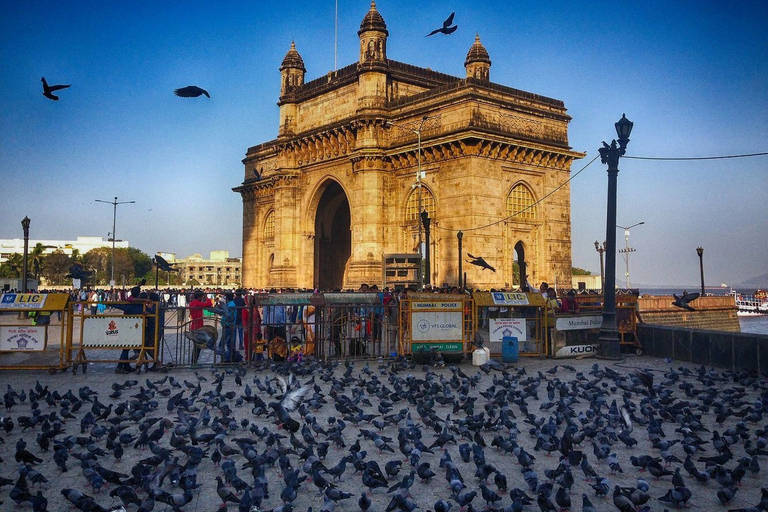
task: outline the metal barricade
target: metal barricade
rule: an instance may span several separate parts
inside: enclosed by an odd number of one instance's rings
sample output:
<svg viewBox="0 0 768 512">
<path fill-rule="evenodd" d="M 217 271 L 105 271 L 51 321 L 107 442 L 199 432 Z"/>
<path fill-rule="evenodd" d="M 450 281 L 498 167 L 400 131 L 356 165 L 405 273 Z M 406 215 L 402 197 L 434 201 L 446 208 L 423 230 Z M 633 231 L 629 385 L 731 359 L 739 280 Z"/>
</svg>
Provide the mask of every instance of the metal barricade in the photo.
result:
<svg viewBox="0 0 768 512">
<path fill-rule="evenodd" d="M 68 343 L 68 359 L 72 364 L 74 374 L 79 366 L 85 374 L 89 363 L 124 363 L 135 362 L 138 373 L 144 365 L 158 363 L 159 303 L 145 300 L 141 302 L 95 302 L 87 301 L 70 303 L 69 314 L 71 321 L 68 325 L 67 339 Z M 140 312 L 125 314 L 119 309 L 128 306 L 136 307 L 138 303 L 142 306 Z M 93 313 L 91 306 L 100 304 L 104 306 L 103 310 Z M 92 358 L 92 354 L 102 354 L 107 357 Z M 130 357 L 129 350 L 134 350 L 135 358 Z"/>
<path fill-rule="evenodd" d="M 492 355 L 502 355 L 502 341 L 505 336 L 518 337 L 520 356 L 540 356 L 549 354 L 549 331 L 546 317 L 543 313 L 546 305 L 544 298 L 540 293 L 488 292 L 474 292 L 473 297 L 475 306 L 476 332 L 479 337 L 490 350 Z"/>
<path fill-rule="evenodd" d="M 397 352 L 402 355 L 415 355 L 420 352 L 440 352 L 444 358 L 454 353 L 459 358 L 471 350 L 469 344 L 473 338 L 474 330 L 474 316 L 473 299 L 466 295 L 460 294 L 410 293 L 401 301 L 399 319 L 401 336 Z"/>
</svg>

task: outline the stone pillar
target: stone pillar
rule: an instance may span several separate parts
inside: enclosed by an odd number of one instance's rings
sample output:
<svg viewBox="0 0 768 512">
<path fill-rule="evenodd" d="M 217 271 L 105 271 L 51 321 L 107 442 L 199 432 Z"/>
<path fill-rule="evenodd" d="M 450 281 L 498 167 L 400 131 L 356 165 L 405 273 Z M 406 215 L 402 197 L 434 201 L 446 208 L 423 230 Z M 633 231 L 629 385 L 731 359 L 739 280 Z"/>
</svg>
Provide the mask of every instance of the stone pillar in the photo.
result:
<svg viewBox="0 0 768 512">
<path fill-rule="evenodd" d="M 297 277 L 297 266 L 302 263 L 297 259 L 300 253 L 298 235 L 300 208 L 296 207 L 298 203 L 298 180 L 296 175 L 287 173 L 280 176 L 275 185 L 275 217 L 274 264 L 270 271 L 269 280 L 270 286 L 278 288 L 294 288 L 298 286 Z"/>
<path fill-rule="evenodd" d="M 385 162 L 382 157 L 368 156 L 353 159 L 353 170 L 354 176 L 352 194 L 349 198 L 351 219 L 351 254 L 344 280 L 344 288 L 357 289 L 361 283 L 379 283 L 382 278 L 382 251 L 385 222 L 384 211 L 384 190 Z"/>
</svg>

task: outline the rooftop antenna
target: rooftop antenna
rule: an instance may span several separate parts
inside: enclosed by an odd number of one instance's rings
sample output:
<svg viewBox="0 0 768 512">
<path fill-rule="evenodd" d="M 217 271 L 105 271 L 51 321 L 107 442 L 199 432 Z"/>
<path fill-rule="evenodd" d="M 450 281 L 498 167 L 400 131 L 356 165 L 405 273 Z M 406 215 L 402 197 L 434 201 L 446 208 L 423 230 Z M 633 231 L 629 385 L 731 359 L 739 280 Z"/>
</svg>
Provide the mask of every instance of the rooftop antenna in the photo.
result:
<svg viewBox="0 0 768 512">
<path fill-rule="evenodd" d="M 338 0 L 335 0 L 335 18 L 334 41 L 334 71 L 337 71 L 337 52 L 338 30 Z"/>
</svg>

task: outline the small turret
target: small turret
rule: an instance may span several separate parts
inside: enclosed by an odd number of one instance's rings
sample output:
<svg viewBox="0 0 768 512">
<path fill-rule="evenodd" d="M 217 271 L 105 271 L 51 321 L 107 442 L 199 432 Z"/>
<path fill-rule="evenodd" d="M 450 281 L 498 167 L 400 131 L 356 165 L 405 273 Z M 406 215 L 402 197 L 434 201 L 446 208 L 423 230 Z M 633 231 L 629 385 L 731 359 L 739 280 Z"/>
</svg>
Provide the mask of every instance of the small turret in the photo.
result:
<svg viewBox="0 0 768 512">
<path fill-rule="evenodd" d="M 370 9 L 362 21 L 358 33 L 360 40 L 360 63 L 386 62 L 386 44 L 388 33 L 386 25 L 383 18 L 376 8 L 375 0 L 372 0 Z"/>
<path fill-rule="evenodd" d="M 480 41 L 479 34 L 476 34 L 475 41 L 468 53 L 464 63 L 466 70 L 466 74 L 467 78 L 473 78 L 486 81 L 490 81 L 490 71 L 491 61 L 487 51 Z"/>
</svg>

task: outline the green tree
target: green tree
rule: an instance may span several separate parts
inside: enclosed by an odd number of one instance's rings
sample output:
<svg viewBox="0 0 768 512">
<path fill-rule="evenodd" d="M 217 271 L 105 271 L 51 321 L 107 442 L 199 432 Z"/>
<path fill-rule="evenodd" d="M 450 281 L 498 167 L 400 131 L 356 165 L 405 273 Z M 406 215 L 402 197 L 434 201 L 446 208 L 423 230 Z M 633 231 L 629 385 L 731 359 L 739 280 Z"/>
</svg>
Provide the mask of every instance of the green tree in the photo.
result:
<svg viewBox="0 0 768 512">
<path fill-rule="evenodd" d="M 18 253 L 13 253 L 8 257 L 7 261 L 0 265 L 0 277 L 11 278 L 20 278 L 23 271 L 23 256 Z"/>
<path fill-rule="evenodd" d="M 572 267 L 572 275 L 592 275 L 591 271 L 590 271 L 576 267 Z"/>
<path fill-rule="evenodd" d="M 153 262 L 151 257 L 137 248 L 130 247 L 126 250 L 128 255 L 133 262 L 134 272 L 134 276 L 139 277 L 137 278 L 145 277 L 149 274 L 152 274 L 152 281 L 154 280 L 153 267 Z M 148 278 L 148 282 L 150 282 Z"/>
<path fill-rule="evenodd" d="M 60 285 L 67 284 L 66 276 L 71 265 L 70 257 L 65 254 L 62 250 L 57 250 L 52 253 L 45 255 L 41 268 L 41 276 L 48 284 L 55 285 Z"/>
<path fill-rule="evenodd" d="M 45 261 L 45 250 L 55 246 L 45 245 L 37 243 L 28 254 L 28 265 L 32 270 L 35 280 L 39 280 Z"/>
</svg>

